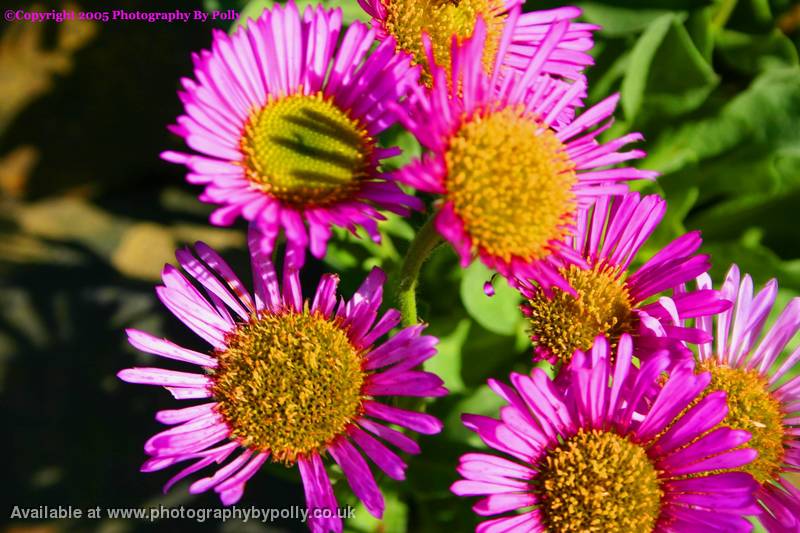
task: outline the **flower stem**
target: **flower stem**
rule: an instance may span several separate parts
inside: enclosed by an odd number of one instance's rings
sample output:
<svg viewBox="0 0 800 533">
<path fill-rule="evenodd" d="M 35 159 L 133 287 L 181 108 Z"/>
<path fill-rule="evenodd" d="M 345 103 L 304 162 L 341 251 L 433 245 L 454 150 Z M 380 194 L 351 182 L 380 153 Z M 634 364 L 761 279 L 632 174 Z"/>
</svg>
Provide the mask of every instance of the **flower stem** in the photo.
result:
<svg viewBox="0 0 800 533">
<path fill-rule="evenodd" d="M 403 326 L 407 327 L 418 323 L 417 311 L 416 290 L 422 265 L 432 252 L 442 241 L 441 237 L 434 226 L 434 215 L 432 215 L 419 230 L 410 245 L 401 265 L 400 278 L 398 285 L 398 297 Z"/>
</svg>

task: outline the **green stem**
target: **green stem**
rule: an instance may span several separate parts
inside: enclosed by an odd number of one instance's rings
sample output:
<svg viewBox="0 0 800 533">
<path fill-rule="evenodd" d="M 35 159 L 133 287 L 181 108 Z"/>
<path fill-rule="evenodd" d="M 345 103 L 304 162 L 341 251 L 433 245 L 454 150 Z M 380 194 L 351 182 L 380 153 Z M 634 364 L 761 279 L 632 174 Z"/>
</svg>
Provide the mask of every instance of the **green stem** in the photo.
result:
<svg viewBox="0 0 800 533">
<path fill-rule="evenodd" d="M 416 290 L 422 265 L 432 252 L 442 241 L 441 237 L 434 226 L 434 216 L 431 216 L 419 230 L 411 243 L 402 263 L 398 288 L 398 297 L 402 320 L 402 324 L 407 327 L 418 323 L 417 313 Z"/>
</svg>

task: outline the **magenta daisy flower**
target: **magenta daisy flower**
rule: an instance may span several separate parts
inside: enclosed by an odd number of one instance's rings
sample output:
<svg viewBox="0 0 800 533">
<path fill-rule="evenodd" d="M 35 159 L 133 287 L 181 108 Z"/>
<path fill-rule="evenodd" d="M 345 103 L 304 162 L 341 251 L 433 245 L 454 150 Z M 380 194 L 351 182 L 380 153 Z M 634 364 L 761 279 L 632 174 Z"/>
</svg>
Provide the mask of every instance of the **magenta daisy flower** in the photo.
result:
<svg viewBox="0 0 800 533">
<path fill-rule="evenodd" d="M 177 400 L 205 400 L 189 407 L 158 412 L 155 419 L 172 427 L 150 438 L 144 446 L 149 458 L 141 468 L 148 473 L 183 462 L 190 463 L 167 482 L 165 491 L 182 478 L 215 464 L 215 472 L 190 484 L 191 494 L 214 489 L 227 506 L 240 500 L 247 482 L 267 460 L 299 468 L 309 509 L 331 509 L 330 517 L 311 519 L 312 532 L 342 531 L 336 500 L 322 459 L 328 454 L 340 466 L 352 490 L 373 516 L 381 517 L 384 507 L 383 498 L 363 454 L 392 479 L 404 480 L 406 464 L 385 442 L 411 454 L 420 452 L 415 441 L 385 423 L 425 434 L 439 433 L 443 425 L 431 415 L 409 411 L 380 402 L 377 398 L 389 396 L 436 397 L 447 394 L 439 377 L 415 368 L 435 354 L 436 338 L 422 335 L 423 325 L 406 328 L 383 343 L 378 340 L 399 323 L 399 313 L 391 309 L 378 319 L 385 276 L 379 269 L 372 270 L 351 300 L 337 300 L 337 275 L 323 275 L 312 301 L 303 300 L 297 269 L 285 269 L 282 289 L 272 265 L 257 243 L 261 236 L 250 235 L 255 294 L 251 295 L 230 268 L 210 247 L 198 242 L 193 252 L 186 248 L 175 255 L 190 279 L 169 264 L 163 271 L 163 285 L 156 289 L 159 298 L 174 315 L 212 346 L 209 353 L 198 352 L 134 329 L 127 332 L 132 345 L 148 353 L 200 366 L 200 373 L 154 368 L 129 368 L 117 374 L 123 381 L 165 387 Z"/>
<path fill-rule="evenodd" d="M 629 273 L 631 263 L 664 216 L 667 202 L 656 195 L 642 197 L 637 193 L 629 193 L 623 196 L 600 198 L 592 205 L 578 212 L 576 234 L 567 240 L 569 246 L 585 263 L 563 266 L 559 271 L 573 289 L 574 293 L 557 288 L 550 289 L 523 282 L 520 288 L 526 300 L 521 309 L 528 319 L 536 360 L 566 363 L 576 349 L 587 351 L 597 335 L 605 335 L 614 346 L 622 334 L 631 333 L 636 339 L 637 356 L 644 356 L 657 350 L 666 349 L 677 358 L 691 358 L 692 353 L 683 342 L 706 342 L 710 337 L 700 329 L 679 325 L 681 320 L 712 315 L 730 307 L 730 302 L 717 291 L 706 288 L 690 292 L 682 291 L 669 295 L 663 293 L 706 272 L 711 266 L 709 256 L 696 254 L 702 242 L 699 232 L 688 233 L 669 244 L 637 270 Z"/>
<path fill-rule="evenodd" d="M 307 247 L 315 257 L 323 258 L 333 225 L 354 231 L 361 225 L 376 242 L 380 239 L 376 221 L 384 219 L 378 208 L 404 215 L 423 206 L 419 200 L 406 194 L 380 171 L 380 161 L 400 151 L 378 147 L 376 136 L 395 122 L 388 105 L 402 100 L 419 75 L 408 54 L 396 54 L 393 39 L 386 40 L 367 56 L 374 41 L 374 32 L 356 21 L 341 37 L 342 11 L 308 7 L 302 17 L 291 0 L 284 6 L 278 5 L 230 36 L 215 31 L 212 49 L 193 56 L 196 79 L 182 79 L 183 91 L 179 93 L 185 112 L 171 128 L 195 153 L 163 152 L 163 159 L 188 167 L 187 181 L 206 186 L 200 200 L 222 206 L 211 215 L 213 225 L 231 225 L 239 215 L 261 229 L 264 251 L 269 254 L 282 227 L 294 256 L 302 265 Z"/>
<path fill-rule="evenodd" d="M 606 340 L 600 336 L 589 354 L 578 352 L 568 370 L 568 388 L 560 391 L 541 369 L 535 368 L 530 375 L 511 374 L 511 387 L 490 379 L 489 386 L 509 404 L 500 410 L 500 420 L 476 415 L 463 415 L 464 424 L 490 447 L 509 457 L 486 453 L 463 454 L 457 471 L 464 478 L 455 482 L 450 490 L 460 496 L 484 496 L 472 509 L 481 516 L 502 516 L 482 522 L 475 530 L 479 533 L 543 531 L 695 532 L 706 528 L 716 531 L 750 531 L 750 523 L 742 516 L 757 511 L 753 496 L 757 483 L 743 472 L 719 472 L 749 463 L 757 452 L 739 447 L 750 439 L 749 432 L 715 427 L 728 413 L 724 392 L 712 392 L 690 408 L 712 379 L 709 373 L 695 375 L 690 365 L 681 365 L 659 390 L 648 408 L 636 410 L 670 362 L 666 357 L 652 357 L 638 370 L 632 366 L 632 342 L 629 335 L 622 336 L 613 365 Z"/>
<path fill-rule="evenodd" d="M 494 62 L 494 53 L 502 46 L 507 51 L 502 60 L 505 66 L 525 71 L 552 22 L 569 21 L 581 15 L 581 10 L 573 6 L 519 14 L 524 0 L 463 0 L 456 2 L 439 2 L 428 0 L 359 0 L 360 4 L 371 17 L 379 39 L 395 39 L 399 48 L 412 54 L 417 62 L 423 66 L 423 81 L 431 82 L 429 54 L 434 55 L 435 63 L 449 69 L 452 63 L 451 44 L 454 35 L 459 43 L 470 37 L 480 17 L 486 22 L 487 42 L 482 55 L 483 64 L 488 70 Z M 588 24 L 571 22 L 564 36 L 542 66 L 544 72 L 573 80 L 582 78 L 582 69 L 594 62 L 586 52 L 593 47 L 592 32 L 599 27 Z M 504 36 L 504 26 L 507 20 L 512 20 L 513 31 Z M 422 34 L 430 41 L 430 51 L 426 50 Z M 509 40 L 501 44 L 503 38 Z"/>
<path fill-rule="evenodd" d="M 761 290 L 754 294 L 753 281 L 749 275 L 742 276 L 735 264 L 728 273 L 721 290 L 723 296 L 735 302 L 735 306 L 717 316 L 698 319 L 695 324 L 714 339 L 698 346 L 698 370 L 711 372 L 713 388 L 727 391 L 730 411 L 723 424 L 748 431 L 754 435 L 749 445 L 758 452 L 758 459 L 741 469 L 751 474 L 760 484 L 758 498 L 763 510 L 760 520 L 770 532 L 800 531 L 800 489 L 783 475 L 787 473 L 800 473 L 800 375 L 787 380 L 787 376 L 796 371 L 800 355 L 800 348 L 796 349 L 783 362 L 778 363 L 781 353 L 800 330 L 800 298 L 793 298 L 780 314 L 772 327 L 764 331 L 765 322 L 774 304 L 778 289 L 776 281 L 772 280 Z M 698 281 L 699 288 L 706 290 L 712 286 L 709 276 L 701 276 Z"/>
<path fill-rule="evenodd" d="M 408 109 L 395 106 L 402 122 L 429 152 L 396 173 L 399 180 L 423 191 L 441 195 L 434 227 L 453 245 L 465 266 L 476 256 L 491 268 L 510 278 L 533 279 L 546 286 L 553 284 L 569 289 L 557 268 L 565 263 L 582 263 L 582 258 L 562 242 L 571 233 L 578 208 L 598 196 L 627 192 L 624 181 L 655 177 L 654 173 L 628 168 L 603 169 L 610 165 L 643 156 L 643 151 L 618 152 L 623 145 L 643 138 L 634 133 L 602 145 L 595 139 L 610 123 L 594 128 L 612 115 L 618 96 L 610 97 L 573 120 L 572 108 L 585 89 L 584 80 L 569 84 L 541 74 L 544 66 L 568 31 L 568 22 L 554 23 L 543 38 L 524 74 L 509 73 L 497 58 L 489 75 L 480 67 L 487 27 L 479 20 L 473 37 L 454 49 L 451 72 L 436 66 L 432 90 L 417 88 Z M 514 29 L 513 17 L 507 23 L 496 58 L 502 57 Z"/>
</svg>

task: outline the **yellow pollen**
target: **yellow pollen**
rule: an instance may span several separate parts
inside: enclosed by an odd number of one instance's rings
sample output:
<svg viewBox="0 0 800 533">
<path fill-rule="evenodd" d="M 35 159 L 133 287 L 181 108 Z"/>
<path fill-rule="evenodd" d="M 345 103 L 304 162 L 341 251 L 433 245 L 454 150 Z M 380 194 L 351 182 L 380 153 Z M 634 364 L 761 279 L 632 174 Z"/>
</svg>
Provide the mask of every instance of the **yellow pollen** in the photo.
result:
<svg viewBox="0 0 800 533">
<path fill-rule="evenodd" d="M 451 202 L 473 243 L 473 251 L 481 250 L 508 263 L 515 256 L 527 262 L 548 256 L 550 242 L 567 237 L 565 223 L 574 212 L 576 202 L 572 189 L 577 180 L 573 164 L 567 154 L 564 146 L 550 129 L 519 107 L 509 107 L 499 111 L 480 114 L 467 122 L 452 136 L 445 157 L 448 174 L 446 180 L 446 199 Z"/>
<path fill-rule="evenodd" d="M 301 455 L 323 450 L 335 437 L 343 433 L 354 418 L 361 413 L 363 374 L 361 356 L 337 323 L 306 310 L 301 313 L 265 314 L 254 318 L 248 323 L 242 324 L 227 337 L 227 350 L 218 354 L 219 364 L 213 377 L 212 392 L 218 403 L 218 410 L 231 429 L 234 438 L 247 448 L 270 452 L 273 461 L 291 464 Z"/>
<path fill-rule="evenodd" d="M 568 362 L 576 349 L 589 350 L 598 335 L 606 335 L 612 346 L 616 345 L 623 333 L 630 333 L 634 328 L 634 318 L 628 289 L 618 268 L 597 266 L 590 270 L 585 270 L 575 266 L 560 270 L 562 274 L 579 295 L 578 299 L 557 288 L 553 289 L 553 297 L 549 298 L 540 291 L 526 303 L 531 335 L 535 346 L 548 349 L 553 356 L 564 363 Z"/>
<path fill-rule="evenodd" d="M 397 40 L 398 48 L 412 54 L 416 62 L 423 66 L 422 81 L 430 86 L 432 80 L 422 39 L 423 31 L 430 37 L 436 63 L 449 72 L 451 64 L 451 42 L 454 35 L 460 43 L 471 36 L 478 16 L 482 16 L 487 26 L 487 40 L 483 54 L 483 62 L 488 71 L 494 61 L 506 16 L 502 14 L 505 9 L 503 0 L 381 0 L 387 12 L 384 24 L 385 30 Z"/>
<path fill-rule="evenodd" d="M 726 392 L 729 411 L 727 416 L 719 425 L 749 431 L 753 437 L 741 447 L 756 449 L 758 456 L 753 462 L 738 469 L 751 474 L 760 484 L 775 479 L 780 473 L 784 455 L 784 435 L 783 416 L 780 402 L 770 393 L 768 382 L 756 369 L 734 368 L 714 360 L 704 360 L 698 364 L 697 372 L 711 371 L 712 379 L 703 396 L 713 391 L 721 390 Z"/>
<path fill-rule="evenodd" d="M 373 173 L 375 141 L 368 134 L 364 126 L 319 93 L 311 95 L 298 94 L 270 100 L 265 106 L 252 112 L 243 130 L 240 146 L 245 157 L 243 164 L 248 179 L 262 190 L 283 201 L 297 207 L 325 206 L 350 198 Z"/>
<path fill-rule="evenodd" d="M 659 475 L 643 447 L 615 433 L 593 430 L 588 432 L 582 431 L 551 451 L 539 467 L 540 472 L 537 481 L 537 494 L 541 500 L 540 506 L 548 532 L 599 532 L 642 533 L 652 531 L 660 514 L 662 493 L 659 480 Z"/>
</svg>

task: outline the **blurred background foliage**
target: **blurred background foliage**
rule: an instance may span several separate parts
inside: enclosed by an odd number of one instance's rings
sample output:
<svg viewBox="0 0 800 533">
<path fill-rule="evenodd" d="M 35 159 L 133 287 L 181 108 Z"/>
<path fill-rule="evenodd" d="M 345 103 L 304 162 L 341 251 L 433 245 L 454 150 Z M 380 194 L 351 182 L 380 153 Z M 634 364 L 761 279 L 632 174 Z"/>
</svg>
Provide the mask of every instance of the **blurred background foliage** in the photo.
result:
<svg viewBox="0 0 800 533">
<path fill-rule="evenodd" d="M 196 201 L 197 190 L 183 183 L 181 169 L 158 160 L 159 151 L 181 147 L 165 128 L 181 111 L 175 94 L 180 76 L 191 75 L 190 53 L 210 44 L 212 25 L 196 23 L 174 24 L 68 22 L 60 24 L 5 23 L 0 32 L 0 404 L 4 426 L 3 528 L 10 532 L 102 531 L 305 531 L 304 526 L 291 521 L 269 524 L 102 521 L 50 522 L 8 522 L 10 506 L 71 505 L 84 508 L 163 505 L 218 506 L 214 495 L 188 496 L 185 481 L 167 496 L 160 494 L 166 474 L 139 475 L 143 440 L 158 429 L 152 413 L 173 403 L 166 393 L 123 385 L 113 375 L 122 367 L 151 361 L 125 344 L 122 328 L 139 327 L 197 348 L 203 346 L 158 305 L 152 287 L 176 247 L 201 239 L 220 249 L 240 272 L 248 272 L 243 226 L 212 228 L 206 223 L 210 207 Z M 702 229 L 717 281 L 735 261 L 759 283 L 778 277 L 781 305 L 800 292 L 800 255 L 795 218 L 800 199 L 800 3 L 788 0 L 597 0 L 580 2 L 586 21 L 604 26 L 597 35 L 596 64 L 589 72 L 592 103 L 618 90 L 622 101 L 611 135 L 642 130 L 649 156 L 641 165 L 662 172 L 659 182 L 641 188 L 668 198 L 669 212 L 641 255 L 640 262 L 686 230 Z M 360 508 L 347 530 L 362 533 L 472 531 L 475 521 L 469 502 L 449 495 L 458 455 L 481 444 L 459 422 L 461 411 L 494 415 L 500 402 L 485 386 L 486 379 L 529 369 L 529 345 L 516 294 L 498 280 L 494 298 L 484 297 L 481 287 L 491 274 L 478 263 L 462 271 L 452 250 L 442 245 L 425 265 L 420 287 L 420 315 L 441 338 L 440 353 L 428 366 L 443 377 L 452 394 L 428 407 L 446 422 L 442 436 L 422 438 L 423 455 L 410 459 L 407 483 L 385 483 L 388 507 L 381 523 Z M 368 269 L 377 264 L 388 270 L 392 284 L 404 252 L 424 215 L 405 220 L 391 216 L 383 226 L 382 246 L 338 232 L 324 264 L 312 263 L 304 274 L 310 284 L 324 271 L 339 271 L 344 291 L 352 291 Z M 275 507 L 303 504 L 296 473 L 272 466 L 252 480 L 240 506 Z M 271 1 L 206 0 L 202 2 L 147 3 L 146 10 L 237 9 L 244 19 L 257 16 Z M 146 8 L 142 3 L 121 0 L 52 6 L 9 5 L 13 8 L 96 10 Z M 407 152 L 391 163 L 396 166 L 420 152 L 418 144 L 403 131 L 391 130 L 382 140 L 402 146 Z M 326 5 L 343 7 L 346 22 L 366 18 L 355 0 L 328 0 Z M 527 2 L 528 11 L 566 4 L 544 0 Z M 355 503 L 347 490 L 339 490 L 341 503 Z"/>
</svg>

